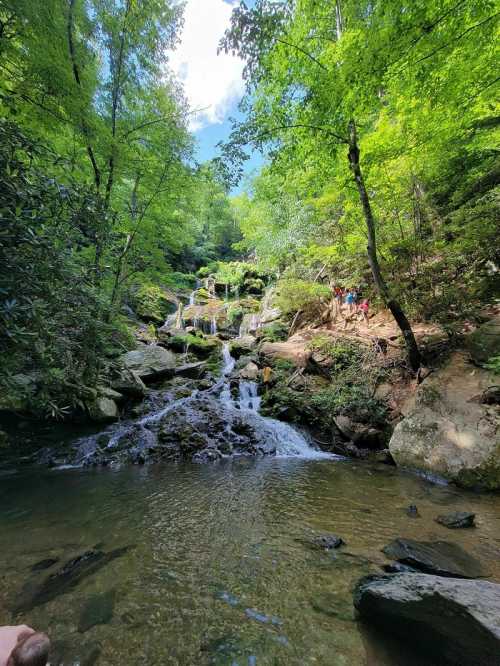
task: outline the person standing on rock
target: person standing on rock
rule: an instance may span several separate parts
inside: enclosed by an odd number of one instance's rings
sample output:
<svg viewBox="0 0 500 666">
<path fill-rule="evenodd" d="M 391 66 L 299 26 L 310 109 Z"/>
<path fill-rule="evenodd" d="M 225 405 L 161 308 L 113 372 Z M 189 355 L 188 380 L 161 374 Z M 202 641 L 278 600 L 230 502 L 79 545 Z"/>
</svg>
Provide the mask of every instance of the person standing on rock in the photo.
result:
<svg viewBox="0 0 500 666">
<path fill-rule="evenodd" d="M 343 288 L 337 285 L 334 285 L 332 288 L 333 301 L 332 302 L 332 322 L 336 323 L 337 316 L 341 314 L 343 295 Z"/>
</svg>

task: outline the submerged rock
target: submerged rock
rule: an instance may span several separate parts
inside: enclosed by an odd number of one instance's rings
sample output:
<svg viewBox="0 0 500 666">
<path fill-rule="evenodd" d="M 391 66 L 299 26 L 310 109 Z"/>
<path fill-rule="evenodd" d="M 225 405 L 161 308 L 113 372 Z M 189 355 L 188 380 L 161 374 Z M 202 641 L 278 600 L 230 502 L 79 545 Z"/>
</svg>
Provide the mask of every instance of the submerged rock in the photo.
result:
<svg viewBox="0 0 500 666">
<path fill-rule="evenodd" d="M 108 552 L 92 549 L 81 554 L 69 560 L 60 568 L 46 577 L 41 583 L 35 582 L 28 583 L 19 596 L 13 608 L 13 615 L 24 614 L 39 606 L 44 604 L 76 587 L 83 579 L 93 574 L 115 559 L 122 556 L 129 550 L 129 545 Z"/>
<path fill-rule="evenodd" d="M 88 599 L 81 611 L 78 626 L 78 632 L 84 633 L 94 626 L 101 624 L 106 624 L 110 622 L 113 616 L 116 597 L 116 590 L 111 590 L 100 594 L 94 595 Z"/>
<path fill-rule="evenodd" d="M 52 567 L 52 566 L 56 564 L 59 560 L 58 558 L 47 558 L 36 563 L 31 566 L 30 570 L 34 572 L 42 571 Z"/>
<path fill-rule="evenodd" d="M 417 391 L 415 405 L 396 427 L 389 444 L 390 452 L 398 466 L 423 471 L 449 479 L 462 486 L 493 490 L 500 488 L 500 410 L 498 406 L 484 404 L 477 400 L 492 383 L 492 374 L 471 366 L 462 354 L 456 352 L 445 367 L 435 373 L 421 384 Z"/>
<path fill-rule="evenodd" d="M 465 666 L 497 666 L 500 662 L 500 585 L 491 582 L 461 580 L 423 574 L 403 573 L 390 575 L 367 576 L 359 581 L 354 593 L 354 605 L 364 621 L 374 624 L 392 635 L 397 634 L 406 641 L 414 643 L 419 651 L 428 650 L 432 661 L 421 663 L 435 663 Z"/>
<path fill-rule="evenodd" d="M 338 548 L 345 543 L 342 538 L 334 534 L 324 534 L 322 535 L 315 536 L 307 540 L 308 545 L 314 548 L 325 550 L 329 550 Z"/>
<path fill-rule="evenodd" d="M 439 515 L 435 520 L 440 524 L 446 527 L 454 529 L 457 528 L 469 528 L 474 526 L 475 517 L 474 513 L 467 512 L 461 511 L 463 512 L 455 512 L 448 514 L 443 515 Z"/>
<path fill-rule="evenodd" d="M 401 563 L 406 564 L 422 572 L 446 577 L 469 578 L 481 577 L 486 575 L 479 561 L 456 544 L 442 541 L 430 542 L 421 542 L 410 539 L 397 538 L 381 550 L 389 557 Z"/>
</svg>

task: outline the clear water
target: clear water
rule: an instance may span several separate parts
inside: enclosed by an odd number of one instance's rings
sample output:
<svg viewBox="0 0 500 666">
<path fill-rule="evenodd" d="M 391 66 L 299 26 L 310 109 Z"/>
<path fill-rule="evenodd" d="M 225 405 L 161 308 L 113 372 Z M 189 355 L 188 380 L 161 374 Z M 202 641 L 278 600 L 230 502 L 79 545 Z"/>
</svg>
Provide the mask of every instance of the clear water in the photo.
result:
<svg viewBox="0 0 500 666">
<path fill-rule="evenodd" d="M 99 543 L 105 551 L 133 543 L 135 547 L 83 581 L 70 592 L 26 613 L 21 620 L 49 633 L 52 638 L 78 644 L 95 642 L 101 645 L 99 664 L 260 665 L 423 666 L 409 652 L 370 633 L 355 621 L 351 605 L 353 584 L 363 575 L 378 570 L 385 558 L 379 549 L 396 536 L 456 541 L 483 562 L 494 580 L 500 580 L 500 497 L 466 493 L 449 486 L 437 486 L 387 467 L 372 467 L 345 460 L 236 459 L 214 465 L 164 465 L 108 471 L 34 471 L 0 477 L 0 555 L 2 582 L 0 589 L 0 624 L 12 623 L 11 609 L 35 562 L 50 557 L 68 558 Z M 78 625 L 84 603 L 94 594 L 116 590 L 114 613 L 110 621 L 79 634 Z M 451 531 L 433 522 L 436 514 L 459 509 L 476 511 L 478 528 Z M 343 537 L 347 544 L 335 553 L 311 550 L 301 541 L 309 535 L 331 531 Z M 410 504 L 417 504 L 421 518 L 409 518 L 404 509 Z"/>
</svg>

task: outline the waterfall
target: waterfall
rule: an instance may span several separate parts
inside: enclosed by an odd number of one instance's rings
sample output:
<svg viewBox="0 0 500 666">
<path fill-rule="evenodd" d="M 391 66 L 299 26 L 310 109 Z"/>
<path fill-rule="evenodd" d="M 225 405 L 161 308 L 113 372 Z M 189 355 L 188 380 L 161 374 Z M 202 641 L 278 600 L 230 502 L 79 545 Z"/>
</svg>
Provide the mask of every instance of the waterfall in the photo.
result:
<svg viewBox="0 0 500 666">
<path fill-rule="evenodd" d="M 178 309 L 177 308 L 175 324 L 176 328 L 180 329 L 184 329 L 184 324 L 182 315 L 183 311 L 183 304 L 180 300 L 179 302 Z"/>
<path fill-rule="evenodd" d="M 216 335 L 217 333 L 217 325 L 215 317 L 212 317 L 210 324 L 210 334 L 212 335 Z"/>
<path fill-rule="evenodd" d="M 223 363 L 221 373 L 223 382 L 220 397 L 221 402 L 228 405 L 232 403 L 232 399 L 231 395 L 229 382 L 224 380 L 233 372 L 235 364 L 235 359 L 231 355 L 228 342 L 224 342 L 222 349 L 222 355 Z"/>
<path fill-rule="evenodd" d="M 251 314 L 245 314 L 242 320 L 239 331 L 239 337 L 254 333 L 259 329 L 260 325 L 260 319 L 258 314 L 255 313 Z"/>
<path fill-rule="evenodd" d="M 189 298 L 189 306 L 191 306 L 195 305 L 195 301 L 196 291 L 198 290 L 195 290 L 191 292 Z"/>
<path fill-rule="evenodd" d="M 260 399 L 257 384 L 252 381 L 240 380 L 239 387 L 239 404 L 235 405 L 232 399 L 229 382 L 225 379 L 233 372 L 235 365 L 235 360 L 231 355 L 227 341 L 222 348 L 222 357 L 223 363 L 221 375 L 222 387 L 218 397 L 230 423 L 235 417 L 247 422 L 267 441 L 276 448 L 276 457 L 294 457 L 312 459 L 331 459 L 340 457 L 316 449 L 306 437 L 290 425 L 275 419 L 265 417 L 258 413 L 260 406 Z"/>
<path fill-rule="evenodd" d="M 256 382 L 245 380 L 239 380 L 239 403 L 240 409 L 248 409 L 257 412 L 259 411 L 261 399 L 258 395 L 258 387 Z"/>
<path fill-rule="evenodd" d="M 196 329 L 198 329 L 199 321 L 198 317 L 195 315 L 192 320 L 192 326 Z"/>
<path fill-rule="evenodd" d="M 229 290 L 227 282 L 225 285 L 225 299 L 227 302 L 229 295 Z"/>
</svg>

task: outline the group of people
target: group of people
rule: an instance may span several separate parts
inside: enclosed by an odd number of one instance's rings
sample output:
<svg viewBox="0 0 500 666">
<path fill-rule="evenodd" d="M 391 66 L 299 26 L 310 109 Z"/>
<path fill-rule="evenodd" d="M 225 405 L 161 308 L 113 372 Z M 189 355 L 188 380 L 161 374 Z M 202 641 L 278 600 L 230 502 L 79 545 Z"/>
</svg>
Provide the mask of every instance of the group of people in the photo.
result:
<svg viewBox="0 0 500 666">
<path fill-rule="evenodd" d="M 333 298 L 332 319 L 334 323 L 339 315 L 344 318 L 344 327 L 347 327 L 348 321 L 353 319 L 354 316 L 361 315 L 367 327 L 369 327 L 369 300 L 362 297 L 361 291 L 355 288 L 350 288 L 346 289 L 338 285 L 332 285 Z M 342 308 L 347 307 L 347 312 Z"/>
</svg>

